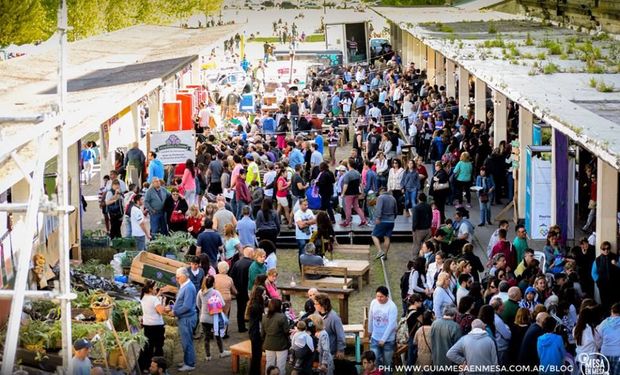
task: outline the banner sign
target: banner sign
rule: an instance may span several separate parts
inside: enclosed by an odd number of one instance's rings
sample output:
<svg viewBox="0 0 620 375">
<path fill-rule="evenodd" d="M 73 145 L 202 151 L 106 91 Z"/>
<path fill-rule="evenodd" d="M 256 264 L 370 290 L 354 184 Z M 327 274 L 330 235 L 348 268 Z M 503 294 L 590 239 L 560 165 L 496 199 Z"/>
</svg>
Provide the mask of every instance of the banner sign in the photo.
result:
<svg viewBox="0 0 620 375">
<path fill-rule="evenodd" d="M 546 239 L 551 223 L 551 207 L 550 203 L 551 195 L 551 162 L 549 157 L 551 148 L 543 146 L 532 146 L 527 149 L 527 161 L 526 202 L 526 227 L 528 231 L 530 239 Z"/>
<path fill-rule="evenodd" d="M 188 159 L 195 160 L 195 148 L 194 131 L 170 131 L 168 132 L 152 132 L 150 144 L 151 150 L 157 154 L 157 158 L 165 165 L 174 164 L 180 164 L 185 163 Z"/>
</svg>

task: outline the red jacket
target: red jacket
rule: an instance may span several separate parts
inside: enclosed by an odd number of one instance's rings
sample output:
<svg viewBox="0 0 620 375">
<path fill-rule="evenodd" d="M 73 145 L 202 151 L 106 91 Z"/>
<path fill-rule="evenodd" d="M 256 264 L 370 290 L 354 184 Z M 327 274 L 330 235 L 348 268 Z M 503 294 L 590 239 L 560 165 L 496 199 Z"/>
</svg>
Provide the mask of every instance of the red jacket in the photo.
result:
<svg viewBox="0 0 620 375">
<path fill-rule="evenodd" d="M 241 201 L 249 205 L 252 201 L 251 195 L 248 188 L 246 183 L 245 180 L 239 177 L 236 184 L 235 189 L 235 196 L 237 200 L 237 201 Z"/>
</svg>

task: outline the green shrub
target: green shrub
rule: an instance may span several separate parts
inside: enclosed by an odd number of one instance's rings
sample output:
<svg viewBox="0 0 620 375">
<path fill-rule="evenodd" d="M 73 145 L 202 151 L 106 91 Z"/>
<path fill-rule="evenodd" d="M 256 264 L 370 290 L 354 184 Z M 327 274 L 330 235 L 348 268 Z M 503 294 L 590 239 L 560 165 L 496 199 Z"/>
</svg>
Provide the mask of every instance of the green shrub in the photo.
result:
<svg viewBox="0 0 620 375">
<path fill-rule="evenodd" d="M 534 42 L 529 32 L 528 32 L 526 36 L 525 45 L 528 46 L 533 46 L 534 44 Z"/>
<path fill-rule="evenodd" d="M 586 64 L 586 72 L 592 74 L 603 74 L 606 72 L 605 69 L 602 65 L 598 64 L 595 62 L 588 61 Z"/>
<path fill-rule="evenodd" d="M 615 87 L 613 86 L 615 85 L 611 84 L 607 85 L 603 80 L 600 80 L 596 86 L 597 91 L 606 93 L 613 92 Z"/>
<path fill-rule="evenodd" d="M 537 54 L 536 58 L 541 60 L 545 60 L 546 59 L 546 55 L 545 52 L 541 52 Z"/>
<path fill-rule="evenodd" d="M 589 85 L 591 88 L 595 88 L 597 85 L 597 81 L 596 79 L 592 77 L 589 81 Z"/>
<path fill-rule="evenodd" d="M 546 74 L 553 74 L 559 72 L 559 67 L 551 62 L 543 67 L 543 73 Z"/>
<path fill-rule="evenodd" d="M 488 31 L 489 34 L 496 34 L 498 31 L 496 26 L 494 22 L 489 22 L 487 31 Z"/>
</svg>

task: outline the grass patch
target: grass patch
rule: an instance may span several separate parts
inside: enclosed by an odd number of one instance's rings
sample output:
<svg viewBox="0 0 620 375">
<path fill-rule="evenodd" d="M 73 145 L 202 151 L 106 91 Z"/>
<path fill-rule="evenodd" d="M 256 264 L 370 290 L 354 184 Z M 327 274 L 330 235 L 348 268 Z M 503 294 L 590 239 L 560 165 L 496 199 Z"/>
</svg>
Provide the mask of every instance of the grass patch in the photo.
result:
<svg viewBox="0 0 620 375">
<path fill-rule="evenodd" d="M 521 56 L 525 59 L 535 59 L 535 57 L 532 53 L 526 52 L 524 53 L 522 53 Z"/>
<path fill-rule="evenodd" d="M 305 42 L 324 42 L 325 40 L 325 34 L 312 34 L 307 36 L 306 35 Z"/>
<path fill-rule="evenodd" d="M 537 60 L 538 59 L 541 60 L 545 60 L 546 58 L 546 54 L 545 52 L 541 52 L 536 55 Z"/>
<path fill-rule="evenodd" d="M 534 44 L 534 42 L 529 32 L 526 35 L 525 45 L 528 46 L 533 46 Z"/>
<path fill-rule="evenodd" d="M 453 33 L 454 31 L 455 30 L 451 27 L 440 22 L 437 22 L 436 26 L 439 31 L 445 33 Z"/>
<path fill-rule="evenodd" d="M 486 40 L 482 45 L 478 45 L 487 48 L 506 48 L 506 44 L 499 34 L 496 39 L 490 40 Z"/>
<path fill-rule="evenodd" d="M 557 73 L 561 70 L 559 68 L 556 64 L 550 63 L 548 64 L 546 64 L 543 68 L 543 73 L 546 74 L 552 74 Z"/>
<path fill-rule="evenodd" d="M 603 80 L 600 80 L 596 86 L 596 89 L 597 91 L 606 93 L 613 92 L 615 88 L 613 84 L 611 84 L 607 85 Z"/>
<path fill-rule="evenodd" d="M 604 32 L 601 33 L 592 37 L 592 40 L 597 41 L 606 41 L 611 39 L 611 36 L 608 34 Z"/>
<path fill-rule="evenodd" d="M 601 65 L 595 62 L 591 61 L 587 61 L 586 66 L 586 72 L 592 74 L 603 74 L 606 72 L 605 68 Z"/>
<path fill-rule="evenodd" d="M 497 34 L 498 30 L 497 31 L 497 27 L 494 22 L 489 22 L 487 30 L 489 34 Z"/>
<path fill-rule="evenodd" d="M 589 85 L 591 88 L 595 88 L 597 85 L 597 81 L 596 79 L 592 77 L 589 81 Z"/>
</svg>

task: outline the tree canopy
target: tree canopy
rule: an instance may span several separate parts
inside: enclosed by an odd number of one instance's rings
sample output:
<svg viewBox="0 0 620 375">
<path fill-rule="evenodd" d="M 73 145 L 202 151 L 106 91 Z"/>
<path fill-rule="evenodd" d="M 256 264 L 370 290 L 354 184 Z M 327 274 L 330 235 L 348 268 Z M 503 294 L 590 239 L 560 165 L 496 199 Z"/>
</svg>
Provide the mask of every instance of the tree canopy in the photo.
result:
<svg viewBox="0 0 620 375">
<path fill-rule="evenodd" d="M 180 20 L 185 20 L 195 14 L 200 13 L 207 15 L 212 15 L 222 7 L 222 0 L 178 0 L 174 1 L 160 0 L 67 0 L 69 24 L 72 28 L 69 32 L 68 39 L 72 41 L 84 38 L 104 32 L 112 31 L 142 23 L 153 24 L 165 24 Z M 56 29 L 58 8 L 61 0 L 0 0 L 0 48 L 12 44 L 25 44 L 45 40 L 51 36 Z"/>
</svg>

